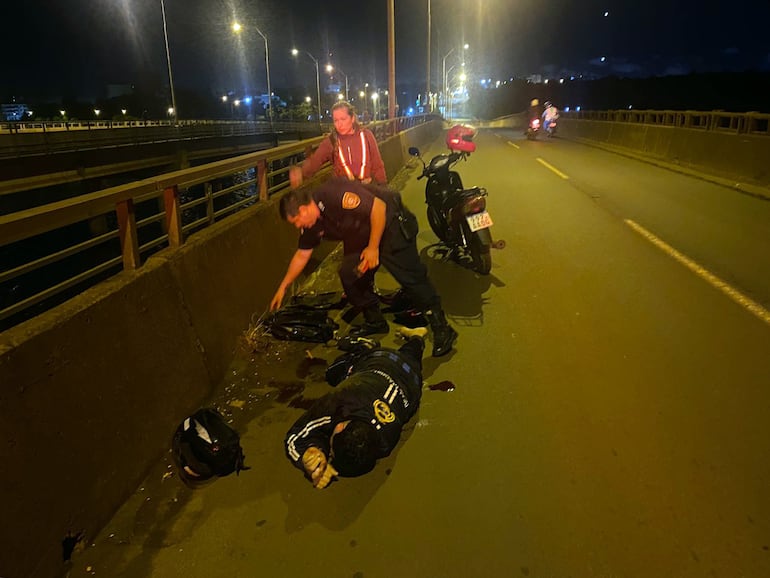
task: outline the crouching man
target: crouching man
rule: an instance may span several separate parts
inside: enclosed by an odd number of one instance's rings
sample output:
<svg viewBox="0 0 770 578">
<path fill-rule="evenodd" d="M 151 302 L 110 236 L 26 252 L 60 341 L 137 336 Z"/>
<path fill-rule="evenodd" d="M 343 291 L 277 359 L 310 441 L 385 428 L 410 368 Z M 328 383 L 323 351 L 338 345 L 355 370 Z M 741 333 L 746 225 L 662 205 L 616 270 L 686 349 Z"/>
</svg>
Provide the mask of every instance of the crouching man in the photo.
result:
<svg viewBox="0 0 770 578">
<path fill-rule="evenodd" d="M 398 443 L 402 429 L 418 409 L 422 392 L 422 358 L 426 328 L 409 329 L 401 328 L 399 334 L 407 340 L 398 351 L 380 348 L 358 352 L 343 358 L 342 371 L 336 371 L 339 377 L 326 376 L 332 385 L 339 383 L 339 389 L 322 397 L 294 423 L 285 439 L 286 456 L 319 489 L 326 488 L 337 476 L 354 477 L 367 473 L 373 469 L 378 459 L 388 456 Z M 334 370 L 340 370 L 339 360 L 333 364 Z"/>
</svg>

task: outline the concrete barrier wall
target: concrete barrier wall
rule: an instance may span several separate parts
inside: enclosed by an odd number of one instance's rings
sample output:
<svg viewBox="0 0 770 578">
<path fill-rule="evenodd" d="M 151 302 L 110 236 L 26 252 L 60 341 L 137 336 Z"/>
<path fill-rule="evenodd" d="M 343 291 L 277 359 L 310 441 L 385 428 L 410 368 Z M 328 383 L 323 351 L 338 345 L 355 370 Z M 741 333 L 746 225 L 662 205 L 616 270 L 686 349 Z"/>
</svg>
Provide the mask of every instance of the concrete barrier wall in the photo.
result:
<svg viewBox="0 0 770 578">
<path fill-rule="evenodd" d="M 564 116 L 559 123 L 560 136 L 602 144 L 650 158 L 722 178 L 764 187 L 770 185 L 770 168 L 767 161 L 770 157 L 770 139 L 765 136 L 651 125 L 574 119 Z"/>
<path fill-rule="evenodd" d="M 195 235 L 177 251 L 165 251 L 153 257 L 136 272 L 122 274 L 87 291 L 47 313 L 0 334 L 0 513 L 0 575 L 4 578 L 50 578 L 61 572 L 63 539 L 68 532 L 84 532 L 86 539 L 95 535 L 144 478 L 149 467 L 168 450 L 171 435 L 181 419 L 202 404 L 221 381 L 233 357 L 238 337 L 247 327 L 252 313 L 265 310 L 296 246 L 297 232 L 279 218 L 276 198 L 246 210 Z M 408 146 L 425 146 L 441 133 L 440 121 L 412 129 L 385 142 L 380 146 L 389 176 L 393 176 L 408 158 Z M 316 251 L 314 265 L 325 255 Z"/>
</svg>

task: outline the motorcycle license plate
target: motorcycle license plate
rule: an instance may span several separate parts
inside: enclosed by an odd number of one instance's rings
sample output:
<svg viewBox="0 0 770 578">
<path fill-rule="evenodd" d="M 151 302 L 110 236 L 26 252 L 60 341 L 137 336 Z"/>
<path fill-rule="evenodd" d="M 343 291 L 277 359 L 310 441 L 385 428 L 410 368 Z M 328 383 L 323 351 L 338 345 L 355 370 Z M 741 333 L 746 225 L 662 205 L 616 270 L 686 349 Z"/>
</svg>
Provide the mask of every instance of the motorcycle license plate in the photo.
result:
<svg viewBox="0 0 770 578">
<path fill-rule="evenodd" d="M 487 228 L 493 225 L 493 223 L 489 214 L 487 211 L 482 211 L 482 212 L 471 215 L 466 216 L 466 219 L 471 230 L 473 232 L 477 231 L 481 229 Z"/>
</svg>

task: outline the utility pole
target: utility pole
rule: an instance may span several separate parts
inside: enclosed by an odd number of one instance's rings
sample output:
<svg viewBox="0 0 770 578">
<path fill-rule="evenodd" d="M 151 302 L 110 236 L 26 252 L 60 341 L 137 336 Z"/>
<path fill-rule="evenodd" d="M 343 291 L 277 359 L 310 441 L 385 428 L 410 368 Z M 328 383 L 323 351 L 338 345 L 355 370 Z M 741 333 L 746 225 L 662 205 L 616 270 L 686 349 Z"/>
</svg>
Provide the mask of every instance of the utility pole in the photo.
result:
<svg viewBox="0 0 770 578">
<path fill-rule="evenodd" d="M 395 112 L 397 97 L 395 79 L 395 44 L 394 23 L 395 19 L 394 12 L 394 0 L 388 0 L 388 87 L 388 115 L 390 119 L 395 118 Z"/>
<path fill-rule="evenodd" d="M 430 73 L 431 51 L 431 0 L 427 0 L 427 46 L 426 69 L 426 81 L 425 102 L 430 106 L 431 101 L 430 96 L 431 92 Z"/>
</svg>

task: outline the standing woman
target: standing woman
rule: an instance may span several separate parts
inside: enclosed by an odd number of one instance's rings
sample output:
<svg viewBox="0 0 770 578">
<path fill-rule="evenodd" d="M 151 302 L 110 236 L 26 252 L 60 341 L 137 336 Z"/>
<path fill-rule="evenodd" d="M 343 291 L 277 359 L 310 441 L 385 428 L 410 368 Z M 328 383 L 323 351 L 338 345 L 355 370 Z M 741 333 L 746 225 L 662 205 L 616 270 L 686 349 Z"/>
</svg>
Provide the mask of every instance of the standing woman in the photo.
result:
<svg viewBox="0 0 770 578">
<path fill-rule="evenodd" d="M 289 173 L 291 188 L 298 188 L 302 183 L 304 178 L 311 178 L 326 162 L 332 162 L 335 176 L 359 181 L 365 184 L 373 183 L 387 185 L 386 171 L 373 133 L 369 130 L 361 127 L 358 123 L 354 107 L 348 101 L 339 101 L 332 108 L 332 115 L 335 129 L 319 145 L 312 155 L 303 162 L 301 166 L 291 166 Z"/>
</svg>

